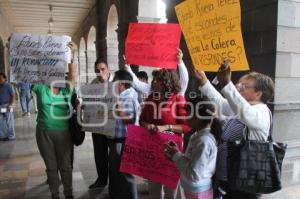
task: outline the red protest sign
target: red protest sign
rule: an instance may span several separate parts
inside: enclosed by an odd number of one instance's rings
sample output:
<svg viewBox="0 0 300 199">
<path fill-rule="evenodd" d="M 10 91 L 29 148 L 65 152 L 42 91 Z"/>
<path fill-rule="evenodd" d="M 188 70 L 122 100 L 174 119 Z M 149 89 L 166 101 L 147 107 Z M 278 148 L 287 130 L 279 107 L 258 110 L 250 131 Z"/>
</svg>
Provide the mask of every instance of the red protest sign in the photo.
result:
<svg viewBox="0 0 300 199">
<path fill-rule="evenodd" d="M 159 67 L 171 69 L 176 68 L 177 62 L 177 49 L 179 46 L 181 32 L 179 24 L 162 24 L 140 23 L 130 23 L 127 37 L 126 41 L 125 50 L 126 60 L 128 64 Z"/>
<path fill-rule="evenodd" d="M 182 139 L 180 136 L 163 133 L 151 133 L 146 129 L 142 127 L 132 125 L 128 125 L 127 132 L 127 136 L 125 145 L 122 156 L 120 168 L 121 172 L 129 173 L 140 176 L 155 182 L 163 184 L 170 188 L 175 189 L 178 183 L 180 177 L 180 173 L 177 169 L 174 163 L 165 156 L 164 153 L 165 144 L 172 139 L 182 150 Z"/>
</svg>

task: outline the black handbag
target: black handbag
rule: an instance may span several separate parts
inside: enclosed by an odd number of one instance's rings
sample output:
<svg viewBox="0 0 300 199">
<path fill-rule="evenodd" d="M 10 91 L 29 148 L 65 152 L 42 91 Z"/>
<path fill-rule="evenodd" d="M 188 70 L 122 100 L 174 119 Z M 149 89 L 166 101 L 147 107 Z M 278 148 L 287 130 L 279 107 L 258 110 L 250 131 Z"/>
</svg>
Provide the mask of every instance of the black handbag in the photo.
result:
<svg viewBox="0 0 300 199">
<path fill-rule="evenodd" d="M 227 143 L 228 151 L 227 163 L 228 173 L 228 187 L 232 190 L 242 191 L 255 194 L 266 194 L 274 192 L 279 190 L 282 188 L 281 179 L 281 169 L 284 156 L 286 151 L 287 145 L 283 143 L 273 142 L 272 133 L 272 127 L 270 130 L 270 134 L 267 141 L 249 140 L 249 131 L 247 126 L 246 135 L 241 141 L 230 141 Z"/>
<path fill-rule="evenodd" d="M 69 119 L 69 130 L 73 144 L 76 146 L 78 146 L 82 144 L 85 138 L 85 131 L 82 130 L 82 127 L 79 122 L 80 120 L 80 119 L 77 114 L 76 110 L 77 104 L 76 106 L 77 94 L 75 93 L 74 92 L 71 98 L 71 103 L 72 107 L 70 108 L 72 112 L 71 116 Z M 65 100 L 67 103 L 67 99 L 65 96 Z"/>
<path fill-rule="evenodd" d="M 70 119 L 69 120 L 69 129 L 73 143 L 74 143 L 74 145 L 78 146 L 82 144 L 85 138 L 85 131 L 82 131 L 82 126 L 78 123 L 77 114 L 78 113 L 73 113 Z"/>
</svg>

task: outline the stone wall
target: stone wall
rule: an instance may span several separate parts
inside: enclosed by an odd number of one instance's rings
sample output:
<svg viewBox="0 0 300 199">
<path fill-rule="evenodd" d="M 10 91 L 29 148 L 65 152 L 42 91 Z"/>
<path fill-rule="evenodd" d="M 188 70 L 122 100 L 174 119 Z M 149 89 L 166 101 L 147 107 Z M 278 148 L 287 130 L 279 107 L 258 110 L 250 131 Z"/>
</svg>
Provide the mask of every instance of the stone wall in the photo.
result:
<svg viewBox="0 0 300 199">
<path fill-rule="evenodd" d="M 299 133 L 300 125 L 299 121 L 300 115 L 300 69 L 299 65 L 300 61 L 300 11 L 300 0 L 278 0 L 278 18 L 276 64 L 276 70 L 275 79 L 276 83 L 275 94 L 274 119 L 274 133 L 276 138 L 287 143 L 288 145 L 288 149 L 284 163 L 283 168 L 282 178 L 285 185 L 295 184 L 300 182 L 300 138 Z"/>
</svg>

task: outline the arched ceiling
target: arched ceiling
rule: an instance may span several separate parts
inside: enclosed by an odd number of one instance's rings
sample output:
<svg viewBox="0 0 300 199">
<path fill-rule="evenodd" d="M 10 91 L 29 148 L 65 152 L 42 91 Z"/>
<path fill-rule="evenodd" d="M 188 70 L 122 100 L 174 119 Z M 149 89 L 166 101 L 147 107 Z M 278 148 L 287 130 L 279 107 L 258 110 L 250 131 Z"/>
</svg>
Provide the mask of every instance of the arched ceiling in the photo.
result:
<svg viewBox="0 0 300 199">
<path fill-rule="evenodd" d="M 53 34 L 60 35 L 73 35 L 74 33 L 79 27 L 82 22 L 87 16 L 92 7 L 95 5 L 95 0 L 0 0 L 0 10 L 14 28 L 16 32 L 39 34 L 47 34 L 49 28 L 48 21 L 50 17 L 49 5 L 52 5 L 52 9 L 54 24 L 51 28 Z"/>
</svg>

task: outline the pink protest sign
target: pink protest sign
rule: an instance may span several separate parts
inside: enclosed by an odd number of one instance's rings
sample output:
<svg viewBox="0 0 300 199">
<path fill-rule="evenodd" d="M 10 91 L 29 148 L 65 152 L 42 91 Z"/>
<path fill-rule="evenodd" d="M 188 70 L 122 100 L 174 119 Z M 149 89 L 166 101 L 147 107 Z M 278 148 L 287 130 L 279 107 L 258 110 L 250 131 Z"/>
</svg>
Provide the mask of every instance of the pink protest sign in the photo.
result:
<svg viewBox="0 0 300 199">
<path fill-rule="evenodd" d="M 174 163 L 170 160 L 164 155 L 164 144 L 171 140 L 173 140 L 182 150 L 182 139 L 180 136 L 163 133 L 151 133 L 146 129 L 142 127 L 131 125 L 129 125 L 127 131 L 127 136 L 125 146 L 123 151 L 120 169 L 121 172 L 129 173 L 140 176 L 155 182 L 163 184 L 168 187 L 175 189 L 178 183 L 180 177 L 180 173 L 177 169 Z"/>
<path fill-rule="evenodd" d="M 151 66 L 158 67 L 162 68 L 175 69 L 177 65 L 177 56 L 180 40 L 181 33 L 180 26 L 177 24 L 138 23 L 137 23 L 130 23 L 129 26 L 128 34 L 126 39 L 125 50 L 126 59 L 127 63 L 135 65 Z"/>
</svg>

